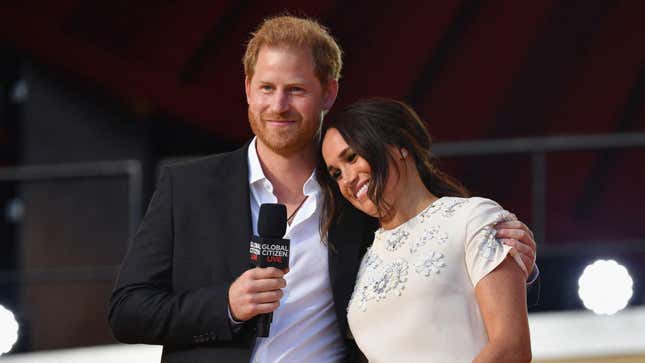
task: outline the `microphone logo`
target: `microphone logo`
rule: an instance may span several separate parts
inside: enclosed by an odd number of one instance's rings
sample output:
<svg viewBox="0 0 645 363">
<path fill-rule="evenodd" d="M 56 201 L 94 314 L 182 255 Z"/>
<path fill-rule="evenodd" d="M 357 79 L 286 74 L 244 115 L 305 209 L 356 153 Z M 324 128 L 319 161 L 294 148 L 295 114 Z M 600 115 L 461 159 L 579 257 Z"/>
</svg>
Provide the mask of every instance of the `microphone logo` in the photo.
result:
<svg viewBox="0 0 645 363">
<path fill-rule="evenodd" d="M 275 267 L 280 269 L 289 267 L 289 241 L 284 239 L 257 237 L 255 236 L 251 239 L 249 252 L 251 261 L 258 267 Z"/>
</svg>

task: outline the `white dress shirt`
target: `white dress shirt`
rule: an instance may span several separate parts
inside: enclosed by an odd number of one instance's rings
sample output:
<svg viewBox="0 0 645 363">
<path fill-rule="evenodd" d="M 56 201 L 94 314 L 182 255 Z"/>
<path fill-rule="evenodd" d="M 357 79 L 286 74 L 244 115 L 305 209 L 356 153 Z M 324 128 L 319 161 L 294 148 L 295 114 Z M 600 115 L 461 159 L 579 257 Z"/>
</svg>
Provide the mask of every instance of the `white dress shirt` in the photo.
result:
<svg viewBox="0 0 645 363">
<path fill-rule="evenodd" d="M 321 241 L 319 230 L 321 191 L 314 172 L 304 184 L 303 193 L 307 198 L 290 225 L 287 226 L 285 238 L 290 240 L 290 270 L 285 276 L 286 286 L 283 290 L 284 294 L 280 301 L 280 306 L 274 312 L 269 336 L 265 338 L 257 338 L 250 362 L 266 363 L 307 362 L 339 362 L 344 354 L 344 345 L 337 324 L 333 298 L 329 277 L 327 248 Z M 257 236 L 257 223 L 260 205 L 264 203 L 277 203 L 277 199 L 273 192 L 273 186 L 263 172 L 256 150 L 256 138 L 250 144 L 248 151 L 249 182 L 253 232 Z"/>
</svg>

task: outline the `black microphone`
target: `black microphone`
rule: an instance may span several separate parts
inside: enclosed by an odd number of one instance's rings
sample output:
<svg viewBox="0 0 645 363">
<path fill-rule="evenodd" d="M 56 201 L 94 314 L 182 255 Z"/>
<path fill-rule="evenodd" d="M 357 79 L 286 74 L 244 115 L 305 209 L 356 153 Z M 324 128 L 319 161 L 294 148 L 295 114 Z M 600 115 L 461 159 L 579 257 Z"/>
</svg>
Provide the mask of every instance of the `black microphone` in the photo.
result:
<svg viewBox="0 0 645 363">
<path fill-rule="evenodd" d="M 287 219 L 286 207 L 282 204 L 275 204 L 265 203 L 260 206 L 257 228 L 259 236 L 253 236 L 250 245 L 250 254 L 251 262 L 257 267 L 274 267 L 280 269 L 284 269 L 289 267 L 289 251 L 290 241 L 283 238 L 286 231 Z M 257 337 L 268 337 L 273 314 L 271 313 L 257 315 Z"/>
</svg>

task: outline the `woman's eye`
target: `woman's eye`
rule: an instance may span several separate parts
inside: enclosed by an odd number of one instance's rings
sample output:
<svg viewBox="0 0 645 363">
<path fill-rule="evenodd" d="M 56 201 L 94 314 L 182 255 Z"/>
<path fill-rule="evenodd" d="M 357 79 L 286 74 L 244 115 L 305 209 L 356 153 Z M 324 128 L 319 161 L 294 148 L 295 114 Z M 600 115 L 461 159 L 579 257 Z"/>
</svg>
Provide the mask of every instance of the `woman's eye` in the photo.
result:
<svg viewBox="0 0 645 363">
<path fill-rule="evenodd" d="M 341 175 L 340 171 L 337 170 L 337 171 L 330 172 L 330 177 L 331 175 L 332 179 L 337 180 L 339 179 Z"/>
<path fill-rule="evenodd" d="M 347 159 L 349 163 L 350 162 L 354 162 L 357 158 L 357 154 L 356 153 L 352 153 L 350 154 L 349 154 Z"/>
</svg>

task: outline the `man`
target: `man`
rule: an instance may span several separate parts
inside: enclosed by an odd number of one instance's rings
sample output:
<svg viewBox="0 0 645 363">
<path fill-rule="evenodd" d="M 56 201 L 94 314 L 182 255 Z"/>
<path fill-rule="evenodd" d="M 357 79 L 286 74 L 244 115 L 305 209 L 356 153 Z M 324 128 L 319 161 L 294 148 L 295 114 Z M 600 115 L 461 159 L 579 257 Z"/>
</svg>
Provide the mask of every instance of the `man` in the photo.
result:
<svg viewBox="0 0 645 363">
<path fill-rule="evenodd" d="M 357 212 L 351 212 L 329 230 L 329 244 L 322 244 L 319 233 L 321 191 L 313 175 L 323 116 L 332 106 L 338 94 L 338 82 L 342 65 L 340 49 L 328 32 L 314 21 L 284 16 L 266 20 L 249 41 L 244 59 L 245 81 L 249 120 L 256 137 L 243 149 L 165 168 L 145 217 L 124 260 L 110 304 L 109 320 L 116 339 L 128 343 L 163 344 L 163 362 L 335 362 L 349 359 L 353 351 L 345 315 L 363 249 L 373 238 L 374 221 Z M 256 227 L 260 204 L 278 202 L 286 205 L 289 222 L 286 235 L 292 241 L 289 272 L 271 268 L 249 268 L 249 241 Z M 533 266 L 535 245 L 527 228 L 520 222 L 500 229 L 500 237 L 519 237 L 512 241 L 525 256 L 527 266 Z M 274 314 L 270 337 L 255 338 L 253 318 L 268 311 Z"/>
</svg>

